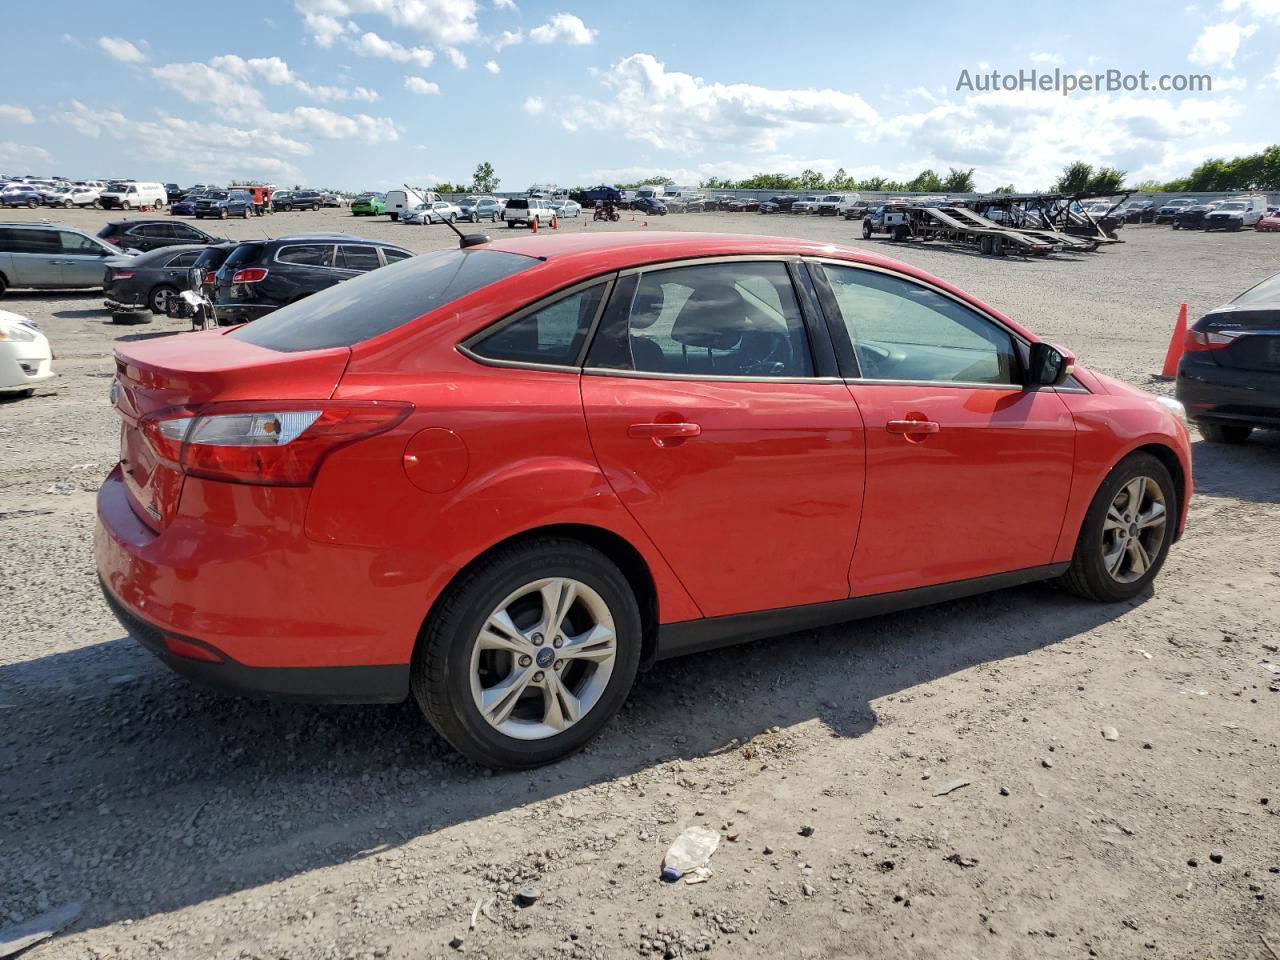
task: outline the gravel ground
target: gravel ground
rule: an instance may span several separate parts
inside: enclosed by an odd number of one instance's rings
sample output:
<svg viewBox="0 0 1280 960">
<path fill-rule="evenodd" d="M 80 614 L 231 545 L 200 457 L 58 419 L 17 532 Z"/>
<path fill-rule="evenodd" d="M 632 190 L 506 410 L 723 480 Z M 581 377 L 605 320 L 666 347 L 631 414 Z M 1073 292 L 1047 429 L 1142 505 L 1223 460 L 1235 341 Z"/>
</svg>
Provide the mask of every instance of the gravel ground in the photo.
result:
<svg viewBox="0 0 1280 960">
<path fill-rule="evenodd" d="M 1152 595 L 1131 604 L 1094 606 L 1037 586 L 664 663 L 643 677 L 624 712 L 586 753 L 536 773 L 490 774 L 459 761 L 411 707 L 309 707 L 224 699 L 187 687 L 123 637 L 97 593 L 91 553 L 93 491 L 115 461 L 117 425 L 107 403 L 113 341 L 178 333 L 185 323 L 112 326 L 96 293 L 9 294 L 0 306 L 37 318 L 55 345 L 58 376 L 30 399 L 0 404 L 0 852 L 0 929 L 74 900 L 84 909 L 65 934 L 30 951 L 35 958 L 178 957 L 223 958 L 724 956 L 963 958 L 1270 958 L 1280 951 L 1280 676 L 1280 555 L 1280 439 L 1269 433 L 1238 449 L 1195 443 L 1196 496 L 1186 537 L 1174 549 Z M 1151 390 L 1180 301 L 1196 315 L 1276 270 L 1280 237 L 1126 227 L 1125 244 L 1088 256 L 1002 261 L 936 247 L 866 243 L 945 277 L 1077 352 L 1085 363 Z M 452 246 L 447 227 L 410 228 L 329 211 L 215 225 L 234 236 L 335 229 L 400 240 L 417 251 Z M 857 223 L 787 216 L 691 214 L 650 221 L 649 229 L 774 232 L 849 242 Z M 660 884 L 657 871 L 667 844 L 691 822 L 721 829 L 712 878 L 702 885 Z M 95 229 L 108 214 L 70 211 L 58 220 Z M 537 902 L 519 907 L 516 893 L 529 886 Z M 647 229 L 632 221 L 586 229 Z"/>
</svg>

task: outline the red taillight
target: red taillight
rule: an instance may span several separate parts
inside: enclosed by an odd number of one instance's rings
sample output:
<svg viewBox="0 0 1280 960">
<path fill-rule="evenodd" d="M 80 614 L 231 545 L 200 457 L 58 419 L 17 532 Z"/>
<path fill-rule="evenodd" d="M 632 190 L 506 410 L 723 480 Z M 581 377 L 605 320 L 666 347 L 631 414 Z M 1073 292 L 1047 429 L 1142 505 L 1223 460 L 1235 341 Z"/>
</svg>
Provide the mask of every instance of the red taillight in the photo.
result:
<svg viewBox="0 0 1280 960">
<path fill-rule="evenodd" d="M 1203 352 L 1217 350 L 1230 346 L 1234 340 L 1233 336 L 1213 331 L 1203 331 L 1192 328 L 1187 330 L 1184 345 L 1184 352 Z"/>
<path fill-rule="evenodd" d="M 299 401 L 287 402 L 216 403 L 194 411 L 179 408 L 160 412 L 142 420 L 143 433 L 158 456 L 185 474 L 229 482 L 290 486 L 310 485 L 325 457 L 342 446 L 385 432 L 404 420 L 413 409 L 409 403 L 374 401 Z"/>
<path fill-rule="evenodd" d="M 113 279 L 117 280 L 128 279 L 132 278 L 135 274 L 131 271 L 113 271 Z"/>
<path fill-rule="evenodd" d="M 203 284 L 210 285 L 214 284 L 216 279 L 216 272 L 212 270 L 207 270 L 203 275 Z"/>
<path fill-rule="evenodd" d="M 265 268 L 260 268 L 254 267 L 236 271 L 233 275 L 231 281 L 234 284 L 239 284 L 254 283 L 262 281 L 267 275 L 269 271 Z"/>
</svg>

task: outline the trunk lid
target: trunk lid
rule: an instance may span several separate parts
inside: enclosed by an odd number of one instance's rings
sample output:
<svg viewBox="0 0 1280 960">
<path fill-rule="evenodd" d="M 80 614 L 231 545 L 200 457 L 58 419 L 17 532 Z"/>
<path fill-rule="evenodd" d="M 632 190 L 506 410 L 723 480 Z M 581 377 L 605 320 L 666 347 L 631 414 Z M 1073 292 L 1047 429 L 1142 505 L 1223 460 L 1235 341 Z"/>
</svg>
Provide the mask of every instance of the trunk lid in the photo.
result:
<svg viewBox="0 0 1280 960">
<path fill-rule="evenodd" d="M 1280 305 L 1240 305 L 1232 304 L 1220 308 L 1206 315 L 1196 326 L 1201 331 L 1230 337 L 1232 342 L 1224 348 L 1212 350 L 1208 353 L 1218 365 L 1226 367 L 1274 372 L 1280 372 Z"/>
<path fill-rule="evenodd" d="M 157 454 L 141 428 L 142 418 L 173 407 L 199 407 L 213 402 L 285 399 L 330 399 L 349 361 L 350 351 L 344 347 L 293 353 L 274 351 L 226 335 L 229 331 L 215 330 L 118 345 L 116 349 L 116 373 L 111 400 L 122 420 L 120 462 L 136 514 L 155 531 L 165 528 L 176 514 L 185 476 Z"/>
</svg>

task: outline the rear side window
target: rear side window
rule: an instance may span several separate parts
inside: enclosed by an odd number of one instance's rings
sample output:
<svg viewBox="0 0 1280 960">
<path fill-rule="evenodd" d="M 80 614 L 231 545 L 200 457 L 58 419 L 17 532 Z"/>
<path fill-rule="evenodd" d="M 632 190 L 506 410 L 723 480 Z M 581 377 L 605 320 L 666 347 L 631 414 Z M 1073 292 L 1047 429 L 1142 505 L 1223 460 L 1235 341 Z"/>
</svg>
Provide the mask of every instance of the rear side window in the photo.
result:
<svg viewBox="0 0 1280 960">
<path fill-rule="evenodd" d="M 239 268 L 256 260 L 261 253 L 262 244 L 243 244 L 235 248 L 226 259 L 223 265 L 223 270 L 230 271 Z"/>
<path fill-rule="evenodd" d="M 517 210 L 523 210 L 528 209 L 529 205 L 528 201 L 521 199 L 511 199 L 507 205 L 508 209 Z"/>
<path fill-rule="evenodd" d="M 388 264 L 409 258 L 413 255 L 407 251 L 391 248 L 383 248 L 383 252 L 385 259 Z"/>
<path fill-rule="evenodd" d="M 60 242 L 55 231 L 18 228 L 1 228 L 0 233 L 0 252 L 17 253 L 32 253 L 39 254 L 60 252 Z"/>
<path fill-rule="evenodd" d="M 310 266 L 328 267 L 333 265 L 333 245 L 326 245 L 311 244 L 287 246 L 280 248 L 276 255 L 276 262 Z"/>
<path fill-rule="evenodd" d="M 179 254 L 164 265 L 169 268 L 182 268 L 194 266 L 197 258 L 199 255 L 199 251 L 190 251 Z"/>
<path fill-rule="evenodd" d="M 539 264 L 537 258 L 490 250 L 474 249 L 450 250 L 410 257 L 380 270 L 373 270 L 286 306 L 228 335 L 274 350 L 290 352 L 349 346 L 383 334 L 457 299 Z"/>
<path fill-rule="evenodd" d="M 1260 282 L 1240 295 L 1232 302 L 1242 304 L 1274 303 L 1280 300 L 1280 273 Z"/>
<path fill-rule="evenodd" d="M 481 336 L 470 341 L 466 348 L 480 357 L 499 361 L 563 366 L 575 365 L 591 325 L 600 306 L 605 284 L 599 283 L 555 301 Z"/>
<path fill-rule="evenodd" d="M 347 269 L 365 271 L 376 269 L 381 265 L 376 248 L 372 247 L 355 245 L 343 245 L 338 248 L 338 255 L 337 266 Z"/>
</svg>

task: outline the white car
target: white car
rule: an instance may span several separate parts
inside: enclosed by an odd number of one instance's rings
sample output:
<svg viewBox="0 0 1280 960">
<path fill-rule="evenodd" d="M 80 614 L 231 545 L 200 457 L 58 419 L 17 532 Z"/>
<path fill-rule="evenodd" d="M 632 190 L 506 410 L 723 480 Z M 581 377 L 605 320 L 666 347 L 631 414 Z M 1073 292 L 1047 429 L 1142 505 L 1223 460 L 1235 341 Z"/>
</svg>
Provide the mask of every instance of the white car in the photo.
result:
<svg viewBox="0 0 1280 960">
<path fill-rule="evenodd" d="M 455 222 L 462 217 L 462 212 L 459 207 L 447 201 L 437 200 L 432 202 L 420 204 L 408 213 L 401 213 L 401 222 L 414 225 L 425 225 L 434 223 Z"/>
<path fill-rule="evenodd" d="M 23 316 L 7 311 L 0 311 L 0 394 L 7 395 L 30 396 L 37 384 L 53 377 L 51 348 L 47 339 L 39 330 L 34 322 Z"/>
<path fill-rule="evenodd" d="M 555 211 L 558 218 L 575 218 L 581 216 L 582 209 L 580 204 L 572 200 L 565 200 L 553 204 L 551 208 Z"/>
<path fill-rule="evenodd" d="M 556 213 L 549 201 L 541 198 L 531 197 L 529 198 L 513 198 L 509 200 L 503 211 L 502 218 L 509 228 L 521 223 L 531 225 L 536 222 L 539 227 L 549 223 Z"/>
<path fill-rule="evenodd" d="M 76 207 L 81 208 L 97 206 L 100 202 L 100 191 L 93 187 L 74 185 L 65 185 L 43 191 L 44 201 L 46 205 L 68 208 Z"/>
<path fill-rule="evenodd" d="M 792 214 L 809 214 L 815 212 L 821 198 L 814 196 L 806 196 L 796 201 L 791 208 Z"/>
</svg>

